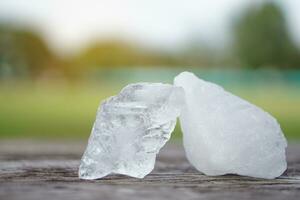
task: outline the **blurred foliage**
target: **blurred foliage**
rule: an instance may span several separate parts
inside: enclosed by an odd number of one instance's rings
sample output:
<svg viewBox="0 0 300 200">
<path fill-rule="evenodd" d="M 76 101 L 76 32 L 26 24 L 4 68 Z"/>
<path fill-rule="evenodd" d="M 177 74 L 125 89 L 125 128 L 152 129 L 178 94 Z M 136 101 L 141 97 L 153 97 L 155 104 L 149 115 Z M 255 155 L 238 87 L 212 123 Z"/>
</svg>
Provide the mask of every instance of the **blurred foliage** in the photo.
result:
<svg viewBox="0 0 300 200">
<path fill-rule="evenodd" d="M 286 21 L 284 15 L 279 6 L 272 2 L 268 2 L 259 7 L 251 7 L 243 14 L 236 24 L 234 30 L 235 35 L 234 35 L 237 54 L 243 64 L 252 67 L 256 68 L 265 66 L 269 66 L 281 68 L 291 68 L 300 67 L 300 52 L 294 44 L 289 34 Z"/>
<path fill-rule="evenodd" d="M 117 67 L 178 66 L 207 67 L 208 68 L 214 66 L 233 66 L 237 67 L 246 66 L 253 68 L 258 68 L 270 66 L 283 69 L 300 67 L 300 53 L 296 46 L 290 37 L 286 22 L 284 15 L 279 6 L 271 2 L 247 9 L 236 22 L 233 30 L 234 34 L 234 49 L 226 49 L 222 51 L 217 51 L 206 46 L 198 40 L 192 37 L 186 44 L 171 51 L 147 48 L 133 43 L 117 40 L 111 40 L 95 41 L 77 54 L 69 57 L 59 57 L 49 48 L 46 43 L 40 35 L 28 29 L 11 25 L 0 24 L 0 78 L 18 78 L 23 77 L 37 79 L 51 79 L 61 77 L 71 80 L 78 80 L 90 73 L 94 73 L 95 69 L 104 68 L 108 69 Z"/>
<path fill-rule="evenodd" d="M 45 41 L 37 34 L 35 32 L 17 27 L 0 24 L 0 78 L 12 77 L 21 78 L 23 77 L 36 79 L 37 78 L 54 78 L 61 77 L 69 79 L 77 79 L 82 77 L 87 72 L 96 68 L 103 68 L 137 66 L 161 66 L 180 65 L 181 63 L 169 54 L 165 52 L 150 50 L 123 41 L 113 40 L 95 42 L 77 55 L 70 57 L 60 57 L 53 53 L 48 47 Z"/>
<path fill-rule="evenodd" d="M 40 74 L 45 70 L 50 68 L 55 65 L 56 58 L 50 51 L 45 43 L 39 36 L 32 32 L 24 29 L 18 29 L 8 26 L 0 26 L 0 68 L 2 73 L 6 73 L 8 76 L 12 76 L 16 75 L 21 76 L 28 76 L 35 77 Z"/>
<path fill-rule="evenodd" d="M 166 55 L 162 52 L 156 52 L 148 50 L 141 48 L 136 45 L 130 44 L 123 41 L 111 40 L 96 43 L 89 47 L 79 55 L 77 57 L 77 63 L 83 66 L 90 66 L 97 67 L 101 66 L 110 67 L 135 66 L 145 66 L 152 65 L 150 66 L 161 65 L 166 65 L 173 64 L 171 59 Z"/>
</svg>

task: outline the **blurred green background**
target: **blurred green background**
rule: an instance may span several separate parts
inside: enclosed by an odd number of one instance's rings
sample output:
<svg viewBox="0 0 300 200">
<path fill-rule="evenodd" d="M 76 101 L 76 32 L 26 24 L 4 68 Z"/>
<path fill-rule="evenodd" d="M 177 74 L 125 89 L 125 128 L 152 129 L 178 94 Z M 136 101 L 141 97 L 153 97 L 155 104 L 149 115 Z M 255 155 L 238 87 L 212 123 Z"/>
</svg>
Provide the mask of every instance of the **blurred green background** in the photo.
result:
<svg viewBox="0 0 300 200">
<path fill-rule="evenodd" d="M 196 29 L 177 45 L 168 46 L 159 40 L 154 46 L 144 42 L 142 33 L 139 40 L 136 34 L 129 39 L 117 33 L 110 37 L 101 37 L 93 38 L 84 46 L 73 44 L 77 48 L 72 53 L 64 52 L 64 43 L 59 43 L 59 48 L 54 47 L 48 37 L 50 33 L 33 28 L 34 20 L 23 22 L 20 13 L 25 13 L 31 9 L 42 9 L 43 15 L 56 15 L 48 12 L 47 8 L 35 7 L 38 3 L 33 0 L 28 2 L 30 9 L 17 1 L 3 1 L 0 5 L 0 60 L 0 139 L 8 138 L 77 139 L 88 137 L 95 117 L 97 107 L 102 100 L 119 92 L 127 83 L 153 81 L 171 83 L 174 76 L 183 71 L 192 71 L 202 78 L 219 84 L 230 91 L 261 107 L 276 117 L 280 123 L 285 134 L 290 140 L 300 139 L 300 53 L 299 42 L 292 36 L 288 19 L 289 10 L 277 1 L 262 1 L 258 3 L 247 3 L 235 10 L 228 26 L 229 36 L 225 43 L 212 44 L 211 40 L 201 39 L 201 32 L 206 28 L 191 22 L 192 27 Z M 145 20 L 148 30 L 155 29 L 153 22 Z M 173 138 L 181 137 L 180 128 L 177 127 Z M 218 6 L 225 9 L 226 1 L 220 1 Z M 195 4 L 190 4 L 185 11 L 201 5 Z M 72 9 L 71 1 L 65 8 Z M 133 27 L 125 26 L 129 32 Z M 95 30 L 95 34 L 102 35 Z M 105 19 L 109 23 L 109 18 Z"/>
</svg>

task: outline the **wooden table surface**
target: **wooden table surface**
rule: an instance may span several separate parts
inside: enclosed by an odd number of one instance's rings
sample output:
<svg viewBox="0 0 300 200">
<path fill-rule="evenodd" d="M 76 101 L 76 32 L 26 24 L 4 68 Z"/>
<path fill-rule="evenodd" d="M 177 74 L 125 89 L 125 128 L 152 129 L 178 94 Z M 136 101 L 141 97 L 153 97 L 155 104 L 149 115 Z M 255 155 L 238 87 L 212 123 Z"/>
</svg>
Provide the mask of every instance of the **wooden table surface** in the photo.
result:
<svg viewBox="0 0 300 200">
<path fill-rule="evenodd" d="M 120 199 L 126 200 L 147 199 L 151 200 L 160 199 L 176 199 L 180 200 L 197 199 L 270 199 L 274 200 L 279 199 L 300 199 L 300 144 L 295 143 L 290 145 L 287 151 L 288 163 L 288 169 L 280 178 L 273 180 L 269 180 L 257 179 L 232 175 L 213 177 L 206 176 L 198 172 L 189 164 L 185 158 L 183 149 L 181 144 L 170 143 L 164 147 L 158 157 L 154 171 L 143 179 L 137 179 L 119 175 L 110 175 L 101 180 L 89 181 L 80 180 L 77 176 L 77 172 L 80 159 L 85 147 L 85 142 L 37 141 L 11 141 L 5 140 L 0 142 L 0 200 L 12 200 L 16 199 L 29 200 L 68 199 L 72 200 L 93 199 L 101 200 Z"/>
</svg>

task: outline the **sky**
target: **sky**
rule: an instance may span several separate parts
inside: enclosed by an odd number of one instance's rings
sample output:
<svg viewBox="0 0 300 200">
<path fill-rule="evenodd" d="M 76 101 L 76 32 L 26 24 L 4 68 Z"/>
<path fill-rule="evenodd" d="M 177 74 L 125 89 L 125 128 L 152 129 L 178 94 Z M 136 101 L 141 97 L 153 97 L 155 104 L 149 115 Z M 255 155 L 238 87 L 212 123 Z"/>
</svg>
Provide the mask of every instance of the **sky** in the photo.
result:
<svg viewBox="0 0 300 200">
<path fill-rule="evenodd" d="M 84 0 L 0 0 L 0 21 L 16 23 L 25 26 L 29 26 L 38 31 L 45 37 L 51 47 L 62 53 L 73 53 L 96 39 L 114 38 L 118 38 L 135 41 L 142 44 L 155 47 L 171 49 L 176 46 L 185 44 L 193 39 L 198 39 L 206 45 L 217 47 L 222 47 L 230 43 L 230 28 L 235 18 L 250 4 L 257 4 L 267 1 L 259 0 L 216 0 L 214 1 L 194 0 Z M 274 0 L 283 6 L 293 38 L 300 44 L 300 0 Z"/>
</svg>

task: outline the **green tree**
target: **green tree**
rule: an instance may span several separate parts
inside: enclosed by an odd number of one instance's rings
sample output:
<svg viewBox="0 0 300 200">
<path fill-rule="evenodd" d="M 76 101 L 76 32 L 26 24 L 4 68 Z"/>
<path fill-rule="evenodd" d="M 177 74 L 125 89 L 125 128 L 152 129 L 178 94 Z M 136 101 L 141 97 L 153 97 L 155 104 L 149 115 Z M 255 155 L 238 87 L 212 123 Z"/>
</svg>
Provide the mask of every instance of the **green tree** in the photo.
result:
<svg viewBox="0 0 300 200">
<path fill-rule="evenodd" d="M 241 16 L 235 25 L 234 29 L 236 53 L 242 64 L 247 65 L 245 66 L 256 68 L 266 66 L 271 66 L 283 68 L 300 67 L 300 53 L 290 37 L 285 18 L 280 8 L 277 4 L 269 2 L 264 4 L 260 7 L 251 7 Z"/>
<path fill-rule="evenodd" d="M 54 66 L 55 59 L 54 55 L 50 51 L 45 43 L 38 35 L 31 31 L 23 29 L 20 29 L 6 25 L 2 25 L 0 28 L 0 68 L 10 68 L 10 72 L 15 76 L 22 76 L 27 75 L 33 77 L 37 76 L 44 71 Z"/>
</svg>

